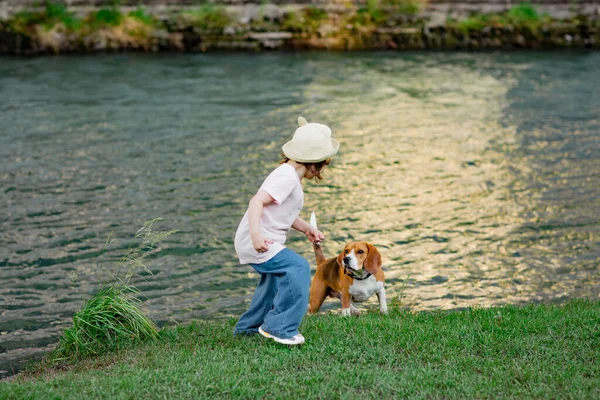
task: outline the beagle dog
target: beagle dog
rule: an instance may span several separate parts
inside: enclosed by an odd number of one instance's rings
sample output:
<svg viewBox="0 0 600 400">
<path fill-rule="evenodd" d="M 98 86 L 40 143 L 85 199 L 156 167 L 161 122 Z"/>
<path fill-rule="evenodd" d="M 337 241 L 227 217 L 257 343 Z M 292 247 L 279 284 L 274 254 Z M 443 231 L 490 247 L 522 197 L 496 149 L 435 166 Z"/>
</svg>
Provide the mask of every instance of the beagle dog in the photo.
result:
<svg viewBox="0 0 600 400">
<path fill-rule="evenodd" d="M 326 259 L 319 243 L 313 244 L 317 265 L 317 269 L 310 286 L 309 314 L 317 313 L 327 296 L 339 298 L 342 302 L 342 316 L 359 315 L 359 311 L 351 302 L 363 302 L 367 300 L 374 294 L 378 296 L 381 314 L 387 313 L 387 305 L 384 284 L 384 273 L 381 267 L 381 257 L 379 251 L 370 242 L 349 242 L 337 257 Z M 316 226 L 316 219 L 311 216 L 311 225 Z"/>
</svg>

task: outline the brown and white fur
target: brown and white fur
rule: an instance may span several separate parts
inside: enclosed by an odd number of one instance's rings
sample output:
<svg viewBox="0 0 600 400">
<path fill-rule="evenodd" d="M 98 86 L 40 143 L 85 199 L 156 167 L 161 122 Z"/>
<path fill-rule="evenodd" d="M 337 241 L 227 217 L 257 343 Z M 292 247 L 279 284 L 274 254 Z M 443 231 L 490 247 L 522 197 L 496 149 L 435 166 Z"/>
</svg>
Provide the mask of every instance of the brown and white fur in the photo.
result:
<svg viewBox="0 0 600 400">
<path fill-rule="evenodd" d="M 309 304 L 309 314 L 317 313 L 327 296 L 340 298 L 342 302 L 342 316 L 358 315 L 359 311 L 351 302 L 363 302 L 367 300 L 374 294 L 378 296 L 381 314 L 387 313 L 387 305 L 384 284 L 384 273 L 381 267 L 381 257 L 379 251 L 369 242 L 349 242 L 337 257 L 326 259 L 319 244 L 313 244 L 317 265 L 317 269 L 311 284 Z M 364 279 L 358 280 L 368 274 L 372 274 Z M 356 279 L 351 275 L 355 275 Z"/>
</svg>

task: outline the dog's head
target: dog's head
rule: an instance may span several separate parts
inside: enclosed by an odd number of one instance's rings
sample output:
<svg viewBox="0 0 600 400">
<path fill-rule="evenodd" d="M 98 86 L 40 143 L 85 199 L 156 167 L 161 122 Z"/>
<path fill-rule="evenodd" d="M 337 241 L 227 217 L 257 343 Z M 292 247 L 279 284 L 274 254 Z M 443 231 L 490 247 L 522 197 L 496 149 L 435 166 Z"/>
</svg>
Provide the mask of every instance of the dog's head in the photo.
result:
<svg viewBox="0 0 600 400">
<path fill-rule="evenodd" d="M 338 255 L 337 260 L 338 264 L 347 268 L 357 271 L 363 268 L 370 274 L 375 274 L 381 266 L 381 257 L 379 251 L 371 243 L 365 242 L 350 242 L 345 247 L 342 252 Z"/>
</svg>

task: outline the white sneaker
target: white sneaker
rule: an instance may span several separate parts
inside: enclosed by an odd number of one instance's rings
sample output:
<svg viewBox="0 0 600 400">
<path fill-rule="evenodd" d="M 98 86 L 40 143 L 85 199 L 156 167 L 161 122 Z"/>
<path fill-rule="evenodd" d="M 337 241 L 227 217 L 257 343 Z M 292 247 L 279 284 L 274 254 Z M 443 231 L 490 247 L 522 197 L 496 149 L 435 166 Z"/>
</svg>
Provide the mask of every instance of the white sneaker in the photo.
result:
<svg viewBox="0 0 600 400">
<path fill-rule="evenodd" d="M 270 334 L 262 329 L 262 325 L 260 328 L 259 326 L 259 333 L 263 336 L 267 338 L 273 339 L 275 341 L 282 344 L 291 345 L 300 345 L 305 343 L 305 338 L 299 333 L 294 336 L 291 338 L 285 339 L 279 338 L 275 336 Z"/>
</svg>

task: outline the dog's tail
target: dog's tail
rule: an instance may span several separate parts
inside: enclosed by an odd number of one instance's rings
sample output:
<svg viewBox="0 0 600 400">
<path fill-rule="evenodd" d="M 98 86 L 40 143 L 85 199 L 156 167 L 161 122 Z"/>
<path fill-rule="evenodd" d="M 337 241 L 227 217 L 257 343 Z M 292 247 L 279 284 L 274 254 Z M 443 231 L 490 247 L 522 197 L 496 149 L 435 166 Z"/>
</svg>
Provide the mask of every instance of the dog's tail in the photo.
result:
<svg viewBox="0 0 600 400">
<path fill-rule="evenodd" d="M 315 256 L 317 265 L 319 265 L 321 262 L 326 260 L 326 256 L 325 258 L 321 245 L 320 247 L 320 242 L 316 242 L 318 243 L 313 244 L 313 249 L 315 253 Z M 310 218 L 310 224 L 313 228 L 317 229 L 316 215 L 313 211 Z"/>
</svg>

